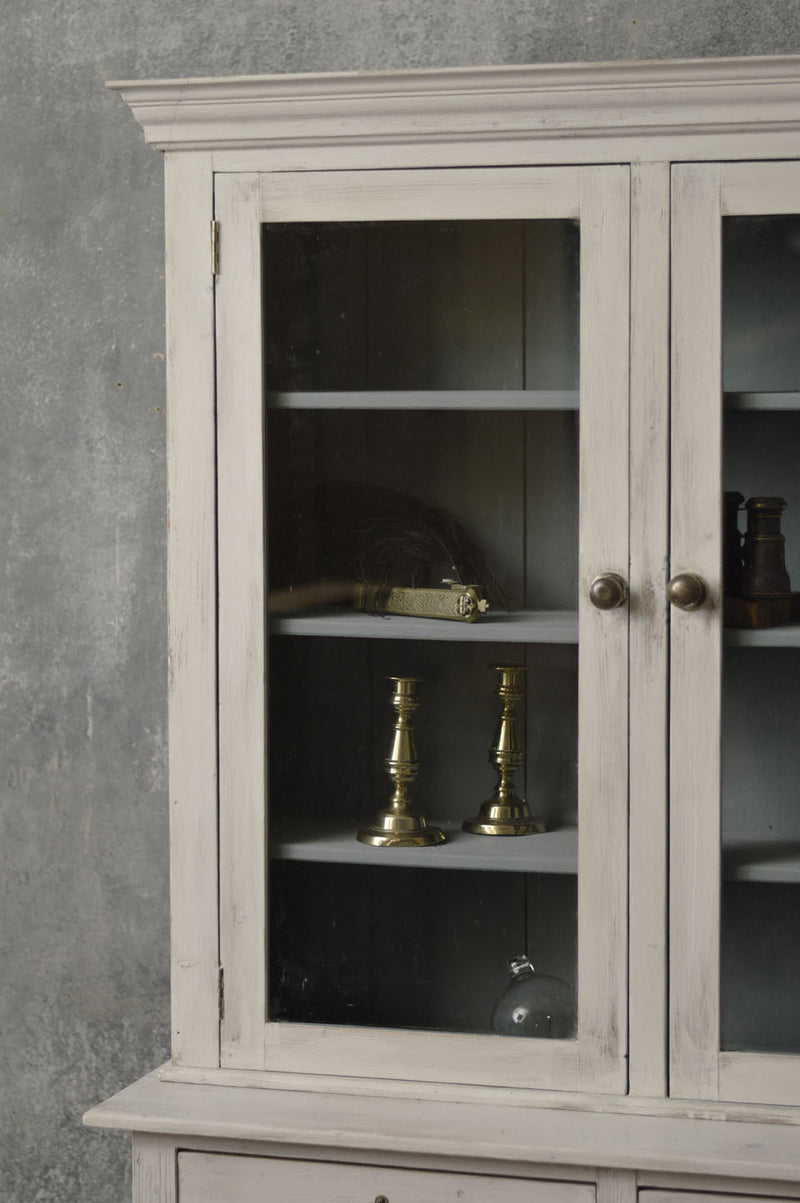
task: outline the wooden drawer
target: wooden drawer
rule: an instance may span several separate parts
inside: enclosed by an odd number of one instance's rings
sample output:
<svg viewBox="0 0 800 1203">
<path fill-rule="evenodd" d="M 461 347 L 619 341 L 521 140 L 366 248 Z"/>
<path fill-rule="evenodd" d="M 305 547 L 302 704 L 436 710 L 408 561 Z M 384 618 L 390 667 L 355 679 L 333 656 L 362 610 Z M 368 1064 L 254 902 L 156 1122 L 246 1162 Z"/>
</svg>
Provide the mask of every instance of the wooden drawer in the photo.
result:
<svg viewBox="0 0 800 1203">
<path fill-rule="evenodd" d="M 595 1185 L 431 1171 L 415 1171 L 369 1166 L 230 1155 L 184 1152 L 179 1155 L 179 1196 L 181 1203 L 372 1203 L 381 1196 L 391 1203 L 595 1203 Z"/>
</svg>

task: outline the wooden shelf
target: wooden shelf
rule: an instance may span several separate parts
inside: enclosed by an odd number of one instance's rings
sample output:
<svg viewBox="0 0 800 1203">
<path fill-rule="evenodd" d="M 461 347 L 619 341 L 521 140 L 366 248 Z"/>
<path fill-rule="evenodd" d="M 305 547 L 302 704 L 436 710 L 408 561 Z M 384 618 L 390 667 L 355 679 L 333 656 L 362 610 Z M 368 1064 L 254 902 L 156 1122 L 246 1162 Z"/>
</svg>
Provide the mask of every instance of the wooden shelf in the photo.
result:
<svg viewBox="0 0 800 1203">
<path fill-rule="evenodd" d="M 432 390 L 371 390 L 312 392 L 268 392 L 268 408 L 279 409 L 369 410 L 578 410 L 579 395 L 577 390 Z"/>
<path fill-rule="evenodd" d="M 574 644 L 578 642 L 578 622 L 577 611 L 526 611 L 490 614 L 473 623 L 392 615 L 382 616 L 339 610 L 303 614 L 275 616 L 270 623 L 270 633 L 281 635 L 410 640 L 429 640 L 465 642 Z"/>
<path fill-rule="evenodd" d="M 521 872 L 574 875 L 578 870 L 578 828 L 568 827 L 532 836 L 513 838 L 475 836 L 464 832 L 455 823 L 439 823 L 448 837 L 445 844 L 428 848 L 377 848 L 357 842 L 356 833 L 360 823 L 369 820 L 367 815 L 362 820 L 354 819 L 349 823 L 327 823 L 310 836 L 298 832 L 281 832 L 272 838 L 271 857 L 276 860 L 334 863 L 368 866 Z M 730 835 L 724 838 L 723 859 L 723 878 L 728 881 L 800 884 L 800 840 L 772 836 Z"/>
<path fill-rule="evenodd" d="M 448 823 L 437 824 L 432 817 L 428 822 L 444 827 L 447 843 L 427 848 L 378 848 L 358 842 L 356 835 L 360 822 L 355 819 L 348 825 L 330 823 L 310 836 L 285 832 L 272 837 L 270 852 L 273 859 L 349 864 L 367 866 L 520 872 L 575 875 L 577 871 L 578 840 L 576 828 L 564 828 L 536 835 L 517 837 L 486 837 L 463 832 L 458 824 Z M 360 823 L 370 821 L 366 814 Z"/>
<path fill-rule="evenodd" d="M 795 647 L 800 648 L 800 624 L 789 624 L 756 630 L 741 628 L 724 628 L 724 646 L 739 647 Z"/>
<path fill-rule="evenodd" d="M 729 410 L 771 411 L 793 411 L 800 410 L 800 392 L 725 392 L 724 397 L 724 409 Z"/>
<path fill-rule="evenodd" d="M 791 883 L 800 884 L 800 840 L 775 836 L 738 835 L 725 835 L 723 842 L 723 878 L 728 881 Z"/>
</svg>

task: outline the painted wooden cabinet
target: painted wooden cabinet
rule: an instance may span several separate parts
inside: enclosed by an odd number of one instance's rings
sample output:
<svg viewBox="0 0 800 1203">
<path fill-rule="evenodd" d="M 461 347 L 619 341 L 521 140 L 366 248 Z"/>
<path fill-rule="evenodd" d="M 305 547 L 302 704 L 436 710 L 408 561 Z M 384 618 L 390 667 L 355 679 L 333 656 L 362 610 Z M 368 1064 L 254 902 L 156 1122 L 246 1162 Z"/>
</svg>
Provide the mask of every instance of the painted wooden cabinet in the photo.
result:
<svg viewBox="0 0 800 1203">
<path fill-rule="evenodd" d="M 611 1194 L 661 1203 L 674 1192 L 800 1195 L 800 1159 L 777 1147 L 800 1119 L 800 616 L 789 582 L 800 585 L 800 160 L 800 61 L 758 59 L 114 84 L 166 159 L 173 1018 L 173 1061 L 88 1117 L 136 1131 L 137 1202 L 241 1203 L 270 1198 L 536 1198 L 562 1203 Z M 496 790 L 499 738 L 541 832 L 497 835 L 463 829 Z M 387 848 L 356 838 L 388 804 L 400 766 L 437 842 Z M 490 602 L 476 622 L 386 612 L 389 589 L 451 591 L 451 580 Z M 518 711 L 499 729 L 498 665 L 521 667 Z M 507 962 L 526 954 L 536 970 L 516 982 L 534 1001 L 508 996 Z M 396 681 L 414 682 L 414 754 L 405 731 Z M 750 498 L 782 498 L 786 511 L 762 528 Z M 785 566 L 780 585 L 763 584 L 764 557 Z M 529 1141 L 503 1134 L 529 1119 Z"/>
</svg>

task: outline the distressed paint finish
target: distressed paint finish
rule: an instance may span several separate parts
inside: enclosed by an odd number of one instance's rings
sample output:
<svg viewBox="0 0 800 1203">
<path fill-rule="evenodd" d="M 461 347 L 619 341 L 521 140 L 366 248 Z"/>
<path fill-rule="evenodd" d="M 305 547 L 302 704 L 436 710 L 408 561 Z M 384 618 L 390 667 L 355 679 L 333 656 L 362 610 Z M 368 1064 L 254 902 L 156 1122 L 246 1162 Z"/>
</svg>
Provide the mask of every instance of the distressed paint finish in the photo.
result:
<svg viewBox="0 0 800 1203">
<path fill-rule="evenodd" d="M 180 1153 L 180 1190 L 182 1203 L 217 1203 L 223 1196 L 226 1203 L 250 1203 L 255 1198 L 278 1198 L 284 1203 L 305 1203 L 312 1199 L 324 1199 L 330 1203 L 351 1203 L 352 1199 L 388 1198 L 403 1199 L 424 1198 L 427 1203 L 484 1203 L 489 1199 L 501 1203 L 595 1203 L 595 1191 L 592 1185 L 448 1173 L 435 1174 L 375 1166 L 360 1166 L 267 1158 L 241 1157 L 189 1152 Z"/>
<path fill-rule="evenodd" d="M 697 513 L 717 514 L 721 495 L 722 425 L 721 335 L 721 219 L 725 214 L 783 214 L 800 208 L 800 163 L 677 166 L 674 170 L 673 447 L 672 572 L 695 571 L 708 580 L 711 602 L 698 612 L 672 615 L 672 838 L 673 896 L 671 905 L 672 1092 L 679 1096 L 780 1104 L 797 1103 L 800 1093 L 800 1065 L 796 1056 L 720 1050 L 720 894 L 721 862 L 720 691 L 722 646 L 720 627 L 720 523 L 697 523 Z"/>
<path fill-rule="evenodd" d="M 169 511 L 168 548 L 171 893 L 173 1056 L 178 1063 L 218 1065 L 217 807 L 216 482 L 213 280 L 208 252 L 212 202 L 212 180 L 208 158 L 203 154 L 166 160 L 168 416 L 167 443 Z"/>
<path fill-rule="evenodd" d="M 174 1143 L 170 1138 L 161 1135 L 135 1134 L 133 1138 L 133 1164 L 132 1203 L 151 1203 L 155 1199 L 161 1203 L 178 1203 L 178 1156 Z"/>
<path fill-rule="evenodd" d="M 463 165 L 469 152 L 472 162 L 484 164 L 526 164 L 535 159 L 551 163 L 667 160 L 671 158 L 744 157 L 753 154 L 747 137 L 756 131 L 764 152 L 764 130 L 759 130 L 756 98 L 771 121 L 781 123 L 783 139 L 793 136 L 795 154 L 800 146 L 800 121 L 796 115 L 800 83 L 794 60 L 743 60 L 694 63 L 559 65 L 484 70 L 479 76 L 468 70 L 433 71 L 417 76 L 402 73 L 263 77 L 228 80 L 127 81 L 114 83 L 141 123 L 148 141 L 161 149 L 213 149 L 227 153 L 267 148 L 273 169 L 353 167 Z"/>
<path fill-rule="evenodd" d="M 610 572 L 628 579 L 628 470 L 630 169 L 609 167 L 583 171 L 581 204 L 580 497 L 579 642 L 579 867 L 578 976 L 579 1084 L 582 1089 L 621 1094 L 627 1087 L 627 837 L 628 789 L 628 604 L 609 611 L 598 611 L 589 601 L 590 584 L 598 575 Z"/>
<path fill-rule="evenodd" d="M 671 1093 L 683 1097 L 715 1099 L 718 1095 L 719 1008 L 720 828 L 721 518 L 721 296 L 720 169 L 714 165 L 679 165 L 673 169 L 672 261 L 673 267 L 672 350 L 671 575 L 688 572 L 701 576 L 708 587 L 708 602 L 694 613 L 673 608 L 671 616 L 670 767 L 670 858 L 672 881 L 670 912 L 670 1017 Z M 697 513 L 708 515 L 708 521 L 697 522 Z"/>
<path fill-rule="evenodd" d="M 660 1097 L 666 1090 L 667 971 L 667 675 L 668 671 L 667 576 L 669 437 L 669 350 L 663 335 L 669 320 L 669 224 L 670 184 L 668 164 L 634 166 L 632 175 L 631 270 L 631 353 L 630 664 L 630 1084 L 632 1095 Z"/>
<path fill-rule="evenodd" d="M 265 500 L 259 177 L 244 175 L 217 178 L 214 210 L 221 232 L 217 311 L 219 585 L 220 900 L 220 938 L 226 988 L 220 1063 L 233 1067 L 260 1067 L 264 1061 L 263 1034 L 266 1003 L 266 748 L 266 693 Z"/>
<path fill-rule="evenodd" d="M 452 1097 L 433 1099 L 343 1096 L 332 1089 L 326 1093 L 236 1087 L 211 1090 L 204 1086 L 159 1082 L 152 1074 L 91 1112 L 86 1121 L 97 1126 L 117 1126 L 170 1135 L 184 1148 L 189 1137 L 209 1148 L 229 1140 L 251 1141 L 262 1152 L 294 1146 L 294 1154 L 316 1156 L 324 1149 L 331 1160 L 361 1151 L 365 1161 L 380 1158 L 385 1164 L 414 1165 L 415 1158 L 441 1158 L 437 1167 L 457 1170 L 467 1162 L 472 1172 L 510 1172 L 536 1178 L 538 1167 L 559 1167 L 566 1179 L 598 1175 L 598 1203 L 623 1203 L 630 1191 L 631 1173 L 705 1174 L 709 1189 L 724 1189 L 725 1179 L 752 1179 L 793 1185 L 793 1195 L 800 1198 L 800 1167 L 797 1159 L 798 1113 L 787 1109 L 771 1123 L 760 1123 L 753 1112 L 736 1111 L 700 1122 L 697 1106 L 693 1115 L 628 1112 L 512 1105 L 492 1090 L 483 1102 Z"/>
</svg>

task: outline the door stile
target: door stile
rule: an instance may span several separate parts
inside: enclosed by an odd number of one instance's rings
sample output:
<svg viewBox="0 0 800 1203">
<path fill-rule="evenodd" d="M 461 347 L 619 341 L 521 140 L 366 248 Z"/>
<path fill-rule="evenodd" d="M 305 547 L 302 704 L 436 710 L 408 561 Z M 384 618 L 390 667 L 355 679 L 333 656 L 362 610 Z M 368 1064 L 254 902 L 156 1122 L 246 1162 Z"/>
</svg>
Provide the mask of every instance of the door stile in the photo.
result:
<svg viewBox="0 0 800 1203">
<path fill-rule="evenodd" d="M 643 1097 L 663 1097 L 667 1088 L 667 821 L 668 655 L 667 550 L 669 534 L 669 303 L 670 171 L 668 163 L 636 165 L 632 170 L 631 255 L 631 317 L 630 678 L 630 944 L 629 1093 Z"/>
<path fill-rule="evenodd" d="M 224 1011 L 221 1023 L 221 1065 L 232 1068 L 262 1068 L 264 1063 L 264 1021 L 267 992 L 266 973 L 266 646 L 263 355 L 259 175 L 216 176 L 215 213 L 220 232 L 220 272 L 217 284 L 217 323 L 219 603 L 220 899 L 220 949 L 224 975 Z"/>
<path fill-rule="evenodd" d="M 209 154 L 174 154 L 165 157 L 167 371 L 168 585 L 169 613 L 169 778 L 171 866 L 171 966 L 172 1058 L 177 1065 L 211 1067 L 219 1064 L 218 979 L 219 975 L 217 830 L 215 406 L 214 379 L 214 292 L 207 251 L 213 202 L 213 180 Z"/>
<path fill-rule="evenodd" d="M 720 169 L 718 165 L 678 165 L 672 175 L 673 215 L 671 526 L 671 574 L 696 573 L 707 583 L 708 602 L 695 612 L 672 609 L 670 621 L 671 669 L 670 718 L 670 855 L 671 877 L 670 928 L 670 1091 L 674 1096 L 715 1099 L 719 1091 L 720 867 L 720 773 L 722 617 L 721 566 L 721 473 L 722 423 Z"/>
<path fill-rule="evenodd" d="M 589 603 L 589 587 L 597 575 L 613 572 L 627 580 L 629 559 L 629 384 L 630 172 L 627 167 L 586 168 L 582 174 L 581 227 L 580 497 L 579 646 L 579 776 L 578 973 L 579 1089 L 624 1093 L 627 1082 L 627 852 L 628 788 L 628 605 L 603 612 Z"/>
</svg>

